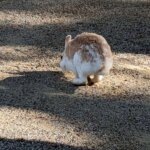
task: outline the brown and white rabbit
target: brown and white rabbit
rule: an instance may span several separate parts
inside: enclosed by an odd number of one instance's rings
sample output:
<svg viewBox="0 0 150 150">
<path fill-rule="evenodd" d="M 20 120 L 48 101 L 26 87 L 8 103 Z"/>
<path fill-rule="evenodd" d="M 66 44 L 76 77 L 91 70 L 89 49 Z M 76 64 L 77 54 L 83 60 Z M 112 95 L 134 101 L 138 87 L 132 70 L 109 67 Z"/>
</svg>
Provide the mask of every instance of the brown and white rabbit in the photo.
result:
<svg viewBox="0 0 150 150">
<path fill-rule="evenodd" d="M 92 74 L 94 78 L 90 80 L 94 83 L 95 83 L 100 81 L 104 75 L 108 75 L 113 64 L 113 59 L 111 49 L 109 45 L 103 36 L 93 33 L 89 33 L 85 32 L 78 35 L 73 39 L 72 39 L 71 35 L 67 35 L 65 39 L 65 49 L 62 55 L 60 66 L 61 67 L 63 71 L 71 71 L 75 74 L 75 78 L 72 81 L 73 84 L 78 85 L 87 84 L 89 79 Z"/>
</svg>

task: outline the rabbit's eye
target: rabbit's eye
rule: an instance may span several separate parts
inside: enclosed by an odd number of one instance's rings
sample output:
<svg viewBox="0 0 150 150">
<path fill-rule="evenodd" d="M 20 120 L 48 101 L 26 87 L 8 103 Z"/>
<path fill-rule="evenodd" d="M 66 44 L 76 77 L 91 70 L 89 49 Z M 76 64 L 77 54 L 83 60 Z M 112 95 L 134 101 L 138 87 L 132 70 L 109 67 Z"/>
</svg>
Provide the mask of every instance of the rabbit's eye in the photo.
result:
<svg viewBox="0 0 150 150">
<path fill-rule="evenodd" d="M 61 61 L 63 57 L 61 54 Z"/>
</svg>

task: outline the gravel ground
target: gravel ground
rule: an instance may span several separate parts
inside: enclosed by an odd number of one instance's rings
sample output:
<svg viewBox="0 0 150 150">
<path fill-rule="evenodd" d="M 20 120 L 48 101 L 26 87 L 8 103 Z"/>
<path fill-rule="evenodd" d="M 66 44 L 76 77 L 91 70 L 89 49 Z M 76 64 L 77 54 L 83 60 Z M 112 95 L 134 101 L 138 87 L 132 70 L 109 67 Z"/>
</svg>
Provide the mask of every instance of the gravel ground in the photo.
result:
<svg viewBox="0 0 150 150">
<path fill-rule="evenodd" d="M 74 0 L 42 0 L 44 1 L 36 0 L 1 0 L 0 3 L 0 119 L 0 150 L 46 150 L 50 149 L 67 150 L 150 150 L 150 50 L 150 0 L 89 0 L 84 1 Z M 69 82 L 74 76 L 70 73 L 62 73 L 59 67 L 60 55 L 64 47 L 64 38 L 68 33 L 73 36 L 84 31 L 95 32 L 104 36 L 112 47 L 114 58 L 114 66 L 109 76 L 105 77 L 99 85 L 87 86 L 74 86 Z"/>
</svg>

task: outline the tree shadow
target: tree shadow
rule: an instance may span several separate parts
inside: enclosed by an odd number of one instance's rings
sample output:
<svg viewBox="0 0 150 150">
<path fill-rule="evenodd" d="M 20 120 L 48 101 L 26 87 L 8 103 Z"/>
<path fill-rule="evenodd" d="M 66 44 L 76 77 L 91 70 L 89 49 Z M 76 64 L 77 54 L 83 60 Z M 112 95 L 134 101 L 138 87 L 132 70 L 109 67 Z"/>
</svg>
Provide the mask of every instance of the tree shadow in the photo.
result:
<svg viewBox="0 0 150 150">
<path fill-rule="evenodd" d="M 83 5 L 79 7 L 80 1 L 73 2 L 68 5 L 73 9 L 63 8 L 67 2 L 56 1 L 54 2 L 48 1 L 44 1 L 41 3 L 34 4 L 34 2 L 30 1 L 27 2 L 23 1 L 14 1 L 10 3 L 7 1 L 1 4 L 1 11 L 7 10 L 24 11 L 26 12 L 31 11 L 38 11 L 44 7 L 43 11 L 45 11 L 50 14 L 57 13 L 57 12 L 65 16 L 66 13 L 71 14 L 75 11 L 76 15 L 76 9 L 80 10 L 80 7 L 83 6 L 80 13 L 81 18 L 80 21 L 76 20 L 75 22 L 71 22 L 66 24 L 61 23 L 57 23 L 38 25 L 28 26 L 30 25 L 8 25 L 10 24 L 0 26 L 0 45 L 2 46 L 7 45 L 16 46 L 20 45 L 25 46 L 36 46 L 41 48 L 44 47 L 48 48 L 52 51 L 63 51 L 64 45 L 64 38 L 68 33 L 74 36 L 82 32 L 95 32 L 103 35 L 107 39 L 111 46 L 114 52 L 133 53 L 150 54 L 149 48 L 150 46 L 149 36 L 149 32 L 150 20 L 148 15 L 149 3 L 143 2 L 133 2 L 105 1 L 102 0 L 98 1 L 87 1 L 85 6 Z M 91 16 L 88 13 L 88 17 L 82 17 L 87 15 L 86 5 L 93 8 L 93 13 Z M 52 13 L 50 8 L 56 10 Z M 101 12 L 96 13 L 97 9 Z M 90 17 L 94 14 L 94 17 Z M 96 11 L 94 8 L 97 8 Z M 56 6 L 59 5 L 60 7 Z"/>
<path fill-rule="evenodd" d="M 51 115 L 56 115 L 65 120 L 66 124 L 70 124 L 75 126 L 75 132 L 85 132 L 95 136 L 100 139 L 105 135 L 106 135 L 109 141 L 105 144 L 100 145 L 105 149 L 113 148 L 117 147 L 119 149 L 136 149 L 144 146 L 139 142 L 139 138 L 142 133 L 149 133 L 149 116 L 150 108 L 148 104 L 149 99 L 149 95 L 136 94 L 128 93 L 125 95 L 112 96 L 110 95 L 104 95 L 93 88 L 93 94 L 88 96 L 88 91 L 84 94 L 75 94 L 75 91 L 77 88 L 68 83 L 64 77 L 62 80 L 62 73 L 49 71 L 50 72 L 34 72 L 20 73 L 20 77 L 10 77 L 0 81 L 0 86 L 4 88 L 0 88 L 0 106 L 3 107 L 7 106 L 12 107 L 24 109 L 28 109 L 41 111 Z M 95 93 L 98 92 L 99 94 Z"/>
<path fill-rule="evenodd" d="M 26 149 L 31 150 L 91 150 L 93 149 L 89 149 L 85 147 L 77 147 L 64 144 L 56 143 L 47 142 L 41 141 L 32 140 L 18 139 L 12 139 L 0 138 L 0 142 L 1 150 L 10 150 L 14 149 L 21 150 L 28 150 Z"/>
<path fill-rule="evenodd" d="M 63 75 L 61 72 L 55 71 L 46 71 L 40 72 L 37 71 L 33 72 L 26 72 L 14 75 L 14 77 L 10 77 L 0 81 L 0 107 L 7 106 L 25 109 L 32 109 L 59 116 L 66 120 L 66 122 L 76 126 L 76 131 L 78 132 L 83 131 L 94 135 L 99 138 L 103 137 L 104 135 L 108 136 L 109 142 L 102 146 L 105 149 L 139 149 L 140 143 L 137 138 L 143 133 L 149 133 L 149 114 L 150 110 L 148 100 L 149 102 L 149 94 L 145 95 L 128 93 L 125 96 L 120 94 L 116 96 L 106 95 L 97 90 L 93 89 L 93 94 L 89 95 L 89 91 L 85 88 L 85 94 L 76 94 L 75 92 L 78 88 L 73 86 Z M 94 1 L 88 1 L 88 6 L 94 7 L 97 5 L 102 16 L 95 15 L 95 18 L 91 17 L 68 24 L 51 24 L 35 25 L 31 26 L 27 25 L 0 25 L 0 46 L 35 46 L 39 48 L 46 48 L 54 52 L 60 52 L 64 47 L 64 38 L 68 33 L 74 36 L 77 34 L 85 31 L 94 32 L 101 34 L 108 40 L 114 52 L 131 53 L 137 53 L 148 54 L 150 53 L 149 48 L 149 29 L 150 21 L 148 14 L 149 3 L 140 2 L 138 3 L 120 3 L 116 1 L 111 2 L 102 0 L 98 0 Z M 48 4 L 44 1 L 40 5 L 31 5 L 32 1 L 18 1 L 14 0 L 12 1 L 3 1 L 0 6 L 1 11 L 13 10 L 21 12 L 22 11 L 28 12 L 29 11 L 45 11 L 51 14 L 51 9 L 48 8 Z M 78 0 L 76 5 L 71 4 L 70 9 L 61 9 L 66 7 L 63 2 L 61 8 L 57 7 L 59 1 L 55 1 L 54 4 L 49 1 L 55 12 L 57 15 L 70 13 L 77 14 L 77 8 L 82 15 L 86 15 L 85 6 L 81 5 L 84 9 L 79 9 Z M 134 72 L 135 76 L 140 72 Z M 36 49 L 34 53 L 38 53 Z M 28 144 L 28 141 L 23 141 Z"/>
<path fill-rule="evenodd" d="M 52 46 L 52 51 L 59 50 L 59 45 L 60 43 L 62 47 L 62 41 L 63 41 L 65 36 L 63 35 L 66 34 L 61 31 L 65 30 L 65 26 L 63 30 L 61 26 L 62 25 L 52 24 L 43 25 L 28 26 L 18 25 L 15 26 L 13 25 L 8 25 L 0 26 L 1 31 L 0 32 L 1 37 L 0 38 L 0 45 L 3 46 L 8 46 L 6 45 L 15 46 L 20 46 L 18 45 L 27 46 L 32 46 L 43 47 L 47 47 L 51 48 Z M 59 33 L 61 32 L 63 33 L 61 34 L 62 35 L 58 37 L 58 33 Z"/>
<path fill-rule="evenodd" d="M 90 9 L 92 8 L 99 7 L 101 12 L 101 10 L 104 10 L 113 9 L 117 7 L 123 8 L 130 7 L 148 7 L 146 6 L 150 3 L 148 1 L 134 0 L 128 0 L 124 1 L 118 0 L 99 0 L 91 1 L 93 0 L 88 0 L 84 2 L 78 1 L 80 0 L 75 0 L 69 3 L 68 2 L 67 0 L 62 1 L 60 0 L 54 1 L 56 0 L 44 0 L 41 2 L 40 0 L 32 1 L 27 1 L 19 0 L 21 1 L 13 0 L 11 2 L 8 0 L 3 1 L 1 0 L 0 10 L 3 11 L 9 10 L 10 11 L 16 11 L 23 12 L 21 11 L 40 13 L 38 12 L 42 13 L 46 12 L 46 13 L 58 15 L 73 14 L 77 15 L 80 14 L 86 15 L 88 13 L 84 11 L 87 9 L 87 5 Z M 79 11 L 77 14 L 77 10 Z"/>
<path fill-rule="evenodd" d="M 45 92 L 51 90 L 56 93 L 60 92 L 72 94 L 76 88 L 76 86 L 74 86 L 68 81 L 67 80 L 64 76 L 64 74 L 60 71 L 34 71 L 30 72 L 24 72 L 17 73 L 11 74 L 16 76 L 14 77 L 9 77 L 1 81 L 1 86 L 5 86 L 7 90 L 7 87 L 9 91 L 14 90 L 20 88 L 25 91 L 26 89 L 27 91 L 25 92 L 31 92 L 33 95 L 34 90 L 40 94 L 40 93 L 44 92 L 44 88 L 45 90 Z M 68 88 L 70 89 L 68 92 Z M 67 86 L 64 86 L 65 85 Z"/>
</svg>

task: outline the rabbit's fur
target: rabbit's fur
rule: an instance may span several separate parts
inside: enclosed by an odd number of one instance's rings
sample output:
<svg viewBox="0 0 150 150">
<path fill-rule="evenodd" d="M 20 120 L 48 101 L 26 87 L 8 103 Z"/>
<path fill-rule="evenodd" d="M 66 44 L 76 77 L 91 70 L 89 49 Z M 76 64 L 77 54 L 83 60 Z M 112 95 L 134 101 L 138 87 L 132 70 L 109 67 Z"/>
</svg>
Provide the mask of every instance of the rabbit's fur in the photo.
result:
<svg viewBox="0 0 150 150">
<path fill-rule="evenodd" d="M 60 67 L 65 71 L 71 71 L 75 74 L 75 78 L 71 82 L 76 85 L 86 84 L 89 78 L 94 83 L 95 83 L 100 81 L 104 75 L 108 75 L 113 64 L 113 59 L 111 49 L 109 45 L 103 36 L 93 33 L 89 33 L 85 32 L 78 35 L 73 39 L 72 39 L 71 35 L 66 36 L 65 41 L 65 49 L 62 55 L 62 58 L 60 63 Z M 93 76 L 92 80 L 89 76 L 93 75 Z"/>
</svg>

